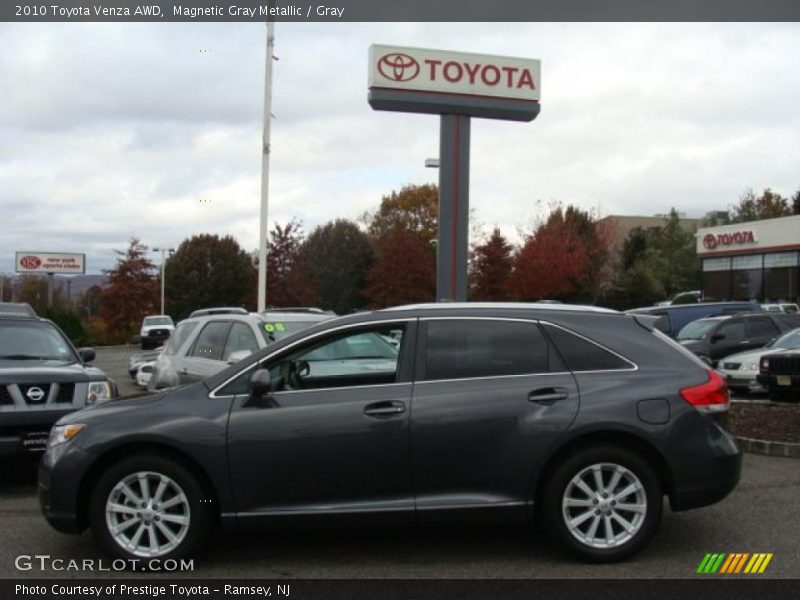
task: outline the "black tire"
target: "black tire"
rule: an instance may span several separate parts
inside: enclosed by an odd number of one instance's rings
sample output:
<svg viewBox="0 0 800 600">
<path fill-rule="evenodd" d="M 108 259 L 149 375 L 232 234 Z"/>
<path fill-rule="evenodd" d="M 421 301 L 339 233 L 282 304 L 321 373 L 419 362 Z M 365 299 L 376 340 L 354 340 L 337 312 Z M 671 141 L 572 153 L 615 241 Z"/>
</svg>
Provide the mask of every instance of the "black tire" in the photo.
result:
<svg viewBox="0 0 800 600">
<path fill-rule="evenodd" d="M 94 535 L 106 551 L 115 558 L 139 561 L 135 568 L 147 568 L 148 558 L 156 558 L 160 560 L 185 558 L 193 556 L 201 546 L 215 524 L 215 505 L 211 500 L 211 496 L 191 471 L 175 460 L 158 454 L 144 454 L 123 459 L 111 465 L 99 478 L 92 491 L 89 508 L 89 522 Z M 149 472 L 165 476 L 173 481 L 185 495 L 188 502 L 189 525 L 181 542 L 168 552 L 150 557 L 144 557 L 125 548 L 116 541 L 109 529 L 106 516 L 106 503 L 117 484 L 128 476 L 140 472 Z M 137 529 L 136 523 L 131 529 Z"/>
<path fill-rule="evenodd" d="M 657 530 L 661 518 L 663 502 L 661 484 L 654 470 L 648 462 L 633 452 L 617 446 L 604 445 L 584 449 L 562 461 L 543 485 L 541 520 L 546 530 L 555 541 L 574 556 L 587 562 L 601 563 L 625 560 L 641 551 Z M 565 512 L 562 508 L 562 500 L 571 480 L 585 469 L 595 464 L 609 464 L 621 466 L 638 479 L 641 485 L 646 503 L 644 515 L 635 533 L 629 538 L 612 547 L 595 547 L 578 539 L 569 529 Z M 603 521 L 597 526 L 606 529 L 603 513 L 597 513 Z M 633 518 L 632 513 L 622 513 L 629 518 Z"/>
</svg>

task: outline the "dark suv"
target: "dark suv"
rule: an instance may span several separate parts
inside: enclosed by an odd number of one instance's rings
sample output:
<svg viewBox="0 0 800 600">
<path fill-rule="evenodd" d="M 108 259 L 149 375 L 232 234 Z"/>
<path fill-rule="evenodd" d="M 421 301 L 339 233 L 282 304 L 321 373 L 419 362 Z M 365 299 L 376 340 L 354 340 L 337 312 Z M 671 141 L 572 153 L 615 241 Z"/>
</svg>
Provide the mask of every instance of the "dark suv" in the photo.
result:
<svg viewBox="0 0 800 600">
<path fill-rule="evenodd" d="M 758 378 L 759 382 L 768 390 L 770 399 L 775 401 L 800 402 L 800 350 L 789 351 L 770 354 L 761 358 L 760 363 L 760 372 Z"/>
<path fill-rule="evenodd" d="M 230 529 L 304 522 L 375 522 L 404 525 L 487 519 L 522 525 L 538 519 L 562 545 L 588 561 L 616 561 L 637 553 L 657 530 L 665 494 L 676 512 L 719 502 L 738 484 L 741 453 L 719 420 L 730 407 L 725 381 L 697 358 L 651 326 L 652 319 L 589 307 L 536 304 L 446 304 L 403 306 L 329 320 L 279 340 L 208 379 L 159 395 L 108 402 L 60 420 L 40 467 L 39 487 L 42 512 L 56 529 L 74 534 L 90 526 L 107 551 L 121 558 L 174 558 L 193 553 L 217 522 Z"/>
<path fill-rule="evenodd" d="M 17 456 L 32 453 L 38 458 L 45 449 L 51 426 L 62 416 L 98 401 L 109 399 L 116 394 L 116 388 L 101 370 L 88 365 L 94 358 L 94 350 L 87 348 L 77 350 L 58 327 L 50 321 L 39 317 L 26 305 L 2 303 L 0 307 L 0 456 Z"/>
<path fill-rule="evenodd" d="M 761 312 L 761 313 L 713 317 L 696 320 L 688 324 L 679 332 L 677 339 L 681 344 L 711 364 L 716 365 L 719 360 L 727 356 L 745 351 L 763 347 L 773 339 L 785 332 L 800 326 L 800 315 Z"/>
</svg>

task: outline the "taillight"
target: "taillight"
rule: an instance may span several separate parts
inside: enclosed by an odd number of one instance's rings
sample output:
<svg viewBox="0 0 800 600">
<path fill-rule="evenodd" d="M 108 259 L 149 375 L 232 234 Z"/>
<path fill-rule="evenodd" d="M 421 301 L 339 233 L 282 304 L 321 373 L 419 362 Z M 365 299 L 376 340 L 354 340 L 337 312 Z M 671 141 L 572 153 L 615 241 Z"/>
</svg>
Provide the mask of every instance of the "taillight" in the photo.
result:
<svg viewBox="0 0 800 600">
<path fill-rule="evenodd" d="M 708 377 L 708 381 L 698 385 L 682 389 L 679 392 L 682 398 L 701 412 L 720 412 L 727 411 L 729 407 L 729 392 L 724 378 L 718 372 L 711 370 L 707 370 Z"/>
</svg>

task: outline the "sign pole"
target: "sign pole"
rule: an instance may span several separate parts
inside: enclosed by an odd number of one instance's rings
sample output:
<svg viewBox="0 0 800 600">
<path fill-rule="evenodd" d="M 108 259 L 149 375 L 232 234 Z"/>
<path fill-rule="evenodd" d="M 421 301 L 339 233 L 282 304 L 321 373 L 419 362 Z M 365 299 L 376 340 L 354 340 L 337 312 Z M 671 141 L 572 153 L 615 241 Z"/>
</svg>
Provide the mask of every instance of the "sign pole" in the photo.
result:
<svg viewBox="0 0 800 600">
<path fill-rule="evenodd" d="M 48 282 L 47 299 L 47 305 L 48 309 L 52 309 L 53 305 L 54 281 L 54 273 L 47 273 Z"/>
<path fill-rule="evenodd" d="M 274 21 L 268 21 L 266 25 L 267 29 L 265 76 L 264 101 L 264 119 L 263 130 L 261 196 L 258 275 L 257 310 L 262 313 L 266 308 L 267 284 L 268 205 L 270 140 L 272 93 L 272 72 L 274 37 Z"/>
<path fill-rule="evenodd" d="M 439 213 L 438 226 L 437 263 L 437 301 L 453 301 L 462 302 L 467 300 L 467 280 L 469 217 L 469 181 L 470 117 L 464 115 L 442 114 L 440 120 Z"/>
</svg>

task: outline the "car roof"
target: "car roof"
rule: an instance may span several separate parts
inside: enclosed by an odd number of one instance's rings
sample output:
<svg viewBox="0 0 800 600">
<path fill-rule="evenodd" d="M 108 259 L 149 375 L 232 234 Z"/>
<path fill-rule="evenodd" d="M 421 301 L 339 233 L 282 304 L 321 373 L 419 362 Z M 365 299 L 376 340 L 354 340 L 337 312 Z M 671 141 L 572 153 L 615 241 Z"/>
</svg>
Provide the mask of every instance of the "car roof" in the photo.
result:
<svg viewBox="0 0 800 600">
<path fill-rule="evenodd" d="M 556 312 L 560 311 L 601 313 L 610 314 L 622 314 L 617 311 L 611 309 L 589 305 L 542 303 L 533 302 L 529 303 L 519 302 L 441 302 L 437 303 L 425 303 L 405 305 L 381 309 L 375 312 L 411 311 L 464 310 L 536 310 Z"/>
<path fill-rule="evenodd" d="M 271 321 L 300 322 L 317 322 L 331 319 L 335 315 L 310 313 L 285 313 L 287 312 L 273 313 L 268 312 L 266 313 L 249 313 L 243 314 L 233 313 L 205 315 L 190 317 L 182 321 L 203 322 L 218 320 L 229 320 L 247 322 L 257 322 L 259 323 Z"/>
<path fill-rule="evenodd" d="M 746 301 L 725 301 L 721 302 L 706 302 L 683 304 L 659 306 L 657 305 L 645 307 L 640 307 L 627 310 L 626 312 L 631 313 L 659 310 L 688 310 L 695 309 L 699 307 L 721 307 L 744 306 L 751 307 L 758 304 L 756 302 Z"/>
<path fill-rule="evenodd" d="M 0 302 L 0 317 L 14 317 L 37 318 L 38 316 L 34 309 L 27 303 L 5 302 Z"/>
</svg>

